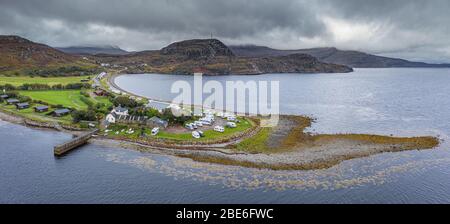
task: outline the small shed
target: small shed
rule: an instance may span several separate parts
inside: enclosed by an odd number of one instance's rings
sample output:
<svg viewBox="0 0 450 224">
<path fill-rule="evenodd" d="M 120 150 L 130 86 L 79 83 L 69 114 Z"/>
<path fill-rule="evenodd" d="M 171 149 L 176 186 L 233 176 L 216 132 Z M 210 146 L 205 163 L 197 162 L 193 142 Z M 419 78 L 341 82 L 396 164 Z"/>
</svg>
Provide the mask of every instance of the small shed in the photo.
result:
<svg viewBox="0 0 450 224">
<path fill-rule="evenodd" d="M 70 110 L 65 108 L 63 109 L 59 109 L 54 111 L 54 116 L 61 117 L 69 114 L 70 112 Z"/>
<path fill-rule="evenodd" d="M 30 107 L 30 104 L 26 102 L 24 103 L 20 103 L 16 104 L 16 108 L 19 110 L 26 109 Z"/>
<path fill-rule="evenodd" d="M 101 89 L 98 89 L 94 91 L 94 94 L 98 96 L 106 96 L 107 94 L 107 92 Z"/>
<path fill-rule="evenodd" d="M 168 126 L 168 122 L 155 116 L 147 120 L 147 125 L 151 126 L 155 126 L 165 128 Z"/>
<path fill-rule="evenodd" d="M 35 112 L 42 113 L 42 112 L 46 112 L 50 109 L 49 108 L 48 106 L 37 106 L 35 107 L 34 108 Z"/>
<path fill-rule="evenodd" d="M 11 105 L 20 103 L 21 102 L 17 99 L 11 98 L 13 99 L 8 99 L 7 102 L 7 104 Z"/>
</svg>

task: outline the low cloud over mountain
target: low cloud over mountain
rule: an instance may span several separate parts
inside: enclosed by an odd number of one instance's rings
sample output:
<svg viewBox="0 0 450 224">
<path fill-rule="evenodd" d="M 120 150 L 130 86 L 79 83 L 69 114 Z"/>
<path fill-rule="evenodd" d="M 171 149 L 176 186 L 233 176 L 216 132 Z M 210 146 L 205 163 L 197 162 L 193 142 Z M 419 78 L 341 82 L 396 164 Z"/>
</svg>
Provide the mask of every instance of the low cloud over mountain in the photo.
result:
<svg viewBox="0 0 450 224">
<path fill-rule="evenodd" d="M 0 34 L 17 34 L 50 45 L 59 47 L 78 45 L 117 45 L 127 50 L 159 49 L 174 41 L 195 38 L 208 38 L 212 34 L 229 45 L 244 44 L 263 45 L 281 49 L 294 49 L 318 47 L 335 47 L 348 50 L 358 50 L 382 55 L 400 57 L 412 60 L 422 60 L 430 62 L 450 62 L 450 1 L 444 0 L 380 0 L 376 1 L 368 0 L 283 0 L 279 1 L 263 0 L 185 0 L 181 1 L 169 0 L 157 0 L 147 1 L 131 0 L 126 2 L 118 0 L 49 0 L 37 1 L 4 0 L 0 1 Z"/>
</svg>

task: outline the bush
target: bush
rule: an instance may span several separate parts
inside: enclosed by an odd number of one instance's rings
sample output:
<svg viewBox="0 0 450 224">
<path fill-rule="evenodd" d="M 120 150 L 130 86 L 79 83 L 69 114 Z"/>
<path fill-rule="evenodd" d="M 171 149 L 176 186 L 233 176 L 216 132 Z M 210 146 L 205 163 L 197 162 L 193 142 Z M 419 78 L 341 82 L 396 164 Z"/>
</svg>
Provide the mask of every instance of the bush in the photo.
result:
<svg viewBox="0 0 450 224">
<path fill-rule="evenodd" d="M 21 95 L 17 96 L 17 99 L 21 102 L 30 102 L 33 100 L 31 98 L 27 96 L 26 96 Z"/>
<path fill-rule="evenodd" d="M 16 98 L 20 95 L 16 92 L 14 91 L 10 92 L 6 92 L 5 94 L 9 96 L 11 98 Z"/>
<path fill-rule="evenodd" d="M 122 96 L 118 96 L 113 100 L 113 104 L 116 106 L 122 106 L 130 108 L 134 108 L 140 106 L 141 104 L 134 100 L 129 98 L 130 97 Z"/>
<path fill-rule="evenodd" d="M 94 110 L 80 111 L 74 110 L 72 113 L 73 120 L 76 124 L 77 123 L 81 121 L 96 121 L 97 119 L 97 115 Z"/>
<path fill-rule="evenodd" d="M 21 90 L 48 90 L 52 88 L 49 85 L 45 84 L 39 84 L 35 83 L 37 84 L 24 84 L 18 88 Z"/>
<path fill-rule="evenodd" d="M 89 93 L 86 91 L 82 90 L 81 92 L 80 90 L 80 94 L 86 97 L 90 97 Z"/>
<path fill-rule="evenodd" d="M 169 108 L 167 108 L 163 110 L 161 116 L 160 114 L 160 118 L 165 120 L 173 124 L 183 124 L 188 121 L 192 119 L 192 116 L 177 116 L 173 115 L 172 110 Z"/>
<path fill-rule="evenodd" d="M 82 95 L 81 97 L 80 95 L 80 100 L 86 104 L 86 106 L 87 104 L 89 108 L 92 108 L 94 105 L 94 103 L 88 98 Z"/>
<path fill-rule="evenodd" d="M 144 107 L 136 107 L 138 108 L 133 108 L 129 110 L 129 114 L 131 115 L 138 116 L 146 116 L 150 118 L 155 116 L 159 116 L 161 115 L 159 111 L 157 109 Z"/>
<path fill-rule="evenodd" d="M 18 89 L 14 86 L 10 84 L 6 84 L 4 85 L 0 85 L 0 90 L 4 90 L 9 91 L 16 90 Z"/>
</svg>

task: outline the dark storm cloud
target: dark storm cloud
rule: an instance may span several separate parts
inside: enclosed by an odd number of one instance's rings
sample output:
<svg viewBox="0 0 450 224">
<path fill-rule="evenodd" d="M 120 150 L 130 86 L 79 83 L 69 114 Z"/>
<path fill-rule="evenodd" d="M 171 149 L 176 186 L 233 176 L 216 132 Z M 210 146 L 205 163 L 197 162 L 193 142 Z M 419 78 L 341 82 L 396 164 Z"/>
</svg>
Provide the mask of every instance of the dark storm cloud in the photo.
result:
<svg viewBox="0 0 450 224">
<path fill-rule="evenodd" d="M 252 1 L 232 0 L 222 1 L 200 0 L 191 0 L 175 1 L 171 0 L 155 1 L 133 1 L 111 0 L 102 1 L 96 0 L 81 0 L 73 1 L 47 0 L 44 5 L 41 1 L 12 1 L 8 0 L 2 2 L 2 11 L 12 11 L 27 17 L 41 19 L 55 19 L 74 24 L 97 23 L 144 31 L 163 32 L 187 32 L 204 34 L 215 33 L 220 36 L 233 38 L 245 35 L 251 35 L 257 32 L 278 28 L 288 28 L 294 30 L 300 34 L 308 36 L 320 34 L 323 30 L 320 21 L 315 18 L 314 14 L 302 8 L 300 3 L 296 1 L 287 1 L 281 2 L 264 0 Z"/>
<path fill-rule="evenodd" d="M 53 45 L 98 44 L 112 44 L 135 50 L 160 48 L 171 42 L 183 39 L 209 37 L 210 33 L 230 44 L 250 43 L 267 45 L 279 48 L 296 48 L 326 46 L 334 46 L 347 49 L 364 50 L 376 53 L 391 54 L 398 56 L 405 56 L 411 59 L 444 60 L 450 61 L 450 15 L 450 1 L 446 0 L 314 0 L 192 0 L 154 0 L 150 1 L 138 0 L 125 1 L 121 0 L 44 0 L 38 1 L 0 0 L 0 33 L 21 35 L 31 39 Z"/>
</svg>

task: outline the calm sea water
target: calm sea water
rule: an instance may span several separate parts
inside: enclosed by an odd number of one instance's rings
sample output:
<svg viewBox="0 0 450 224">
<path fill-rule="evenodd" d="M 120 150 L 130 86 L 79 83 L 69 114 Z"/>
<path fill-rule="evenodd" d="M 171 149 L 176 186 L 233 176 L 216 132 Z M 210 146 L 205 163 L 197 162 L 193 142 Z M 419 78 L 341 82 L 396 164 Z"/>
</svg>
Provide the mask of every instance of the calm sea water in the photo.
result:
<svg viewBox="0 0 450 224">
<path fill-rule="evenodd" d="M 280 80 L 281 112 L 288 114 L 302 114 L 311 115 L 318 119 L 310 131 L 322 133 L 343 133 L 348 132 L 390 134 L 405 136 L 420 135 L 436 135 L 444 140 L 441 146 L 435 150 L 388 153 L 348 161 L 327 170 L 307 171 L 271 171 L 197 163 L 187 159 L 92 144 L 83 147 L 61 158 L 54 158 L 51 147 L 72 137 L 65 134 L 49 131 L 35 130 L 0 121 L 0 203 L 243 203 L 450 203 L 450 146 L 449 142 L 450 126 L 450 87 L 450 69 L 358 69 L 352 74 L 313 74 L 309 75 L 285 74 L 250 76 L 205 77 L 223 82 L 231 80 Z M 170 100 L 173 96 L 168 91 L 174 81 L 180 80 L 192 81 L 190 76 L 148 75 L 121 76 L 116 80 L 117 84 L 127 90 L 149 97 Z"/>
</svg>

